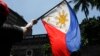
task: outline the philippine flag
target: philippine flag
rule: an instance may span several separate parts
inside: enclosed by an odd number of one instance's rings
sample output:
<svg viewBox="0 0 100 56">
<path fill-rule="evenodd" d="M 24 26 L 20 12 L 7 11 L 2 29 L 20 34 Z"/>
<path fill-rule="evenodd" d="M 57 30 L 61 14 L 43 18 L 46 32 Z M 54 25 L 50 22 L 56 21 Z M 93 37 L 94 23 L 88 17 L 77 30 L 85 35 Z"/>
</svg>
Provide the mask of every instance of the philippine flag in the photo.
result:
<svg viewBox="0 0 100 56">
<path fill-rule="evenodd" d="M 43 23 L 49 37 L 50 42 L 53 56 L 70 56 L 70 53 L 74 51 L 77 51 L 80 47 L 81 42 L 80 41 L 81 37 L 80 36 L 80 31 L 78 22 L 76 18 L 76 16 L 74 12 L 70 6 L 65 2 L 67 1 L 64 1 L 60 3 L 61 4 L 57 6 L 45 15 L 44 14 L 44 18 L 42 20 Z"/>
</svg>

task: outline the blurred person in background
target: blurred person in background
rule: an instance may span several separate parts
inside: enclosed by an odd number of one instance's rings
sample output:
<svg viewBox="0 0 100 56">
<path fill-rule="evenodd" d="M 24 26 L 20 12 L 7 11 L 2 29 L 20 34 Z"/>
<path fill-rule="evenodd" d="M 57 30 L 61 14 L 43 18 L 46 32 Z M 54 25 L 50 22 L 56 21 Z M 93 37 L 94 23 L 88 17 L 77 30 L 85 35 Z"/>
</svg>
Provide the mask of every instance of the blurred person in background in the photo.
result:
<svg viewBox="0 0 100 56">
<path fill-rule="evenodd" d="M 6 3 L 4 1 L 0 0 L 0 45 L 1 43 L 0 48 L 0 52 L 1 50 L 0 55 L 6 56 L 10 56 L 10 52 L 11 48 L 14 43 L 19 42 L 22 40 L 23 40 L 23 36 L 25 36 L 27 32 L 28 32 L 33 28 L 31 27 L 37 23 L 37 20 L 33 20 L 30 22 L 25 26 L 20 27 L 15 25 L 11 25 L 5 24 L 3 23 L 7 20 L 7 16 L 8 16 L 10 12 L 8 8 Z M 8 18 L 8 20 L 9 20 L 9 19 Z"/>
</svg>

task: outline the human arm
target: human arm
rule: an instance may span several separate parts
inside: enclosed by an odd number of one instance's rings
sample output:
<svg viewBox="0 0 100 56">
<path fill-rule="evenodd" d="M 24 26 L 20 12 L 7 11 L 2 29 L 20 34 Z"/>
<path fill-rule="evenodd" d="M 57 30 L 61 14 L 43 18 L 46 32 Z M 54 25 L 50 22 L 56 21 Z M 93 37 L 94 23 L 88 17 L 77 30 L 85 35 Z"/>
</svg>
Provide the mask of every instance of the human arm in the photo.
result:
<svg viewBox="0 0 100 56">
<path fill-rule="evenodd" d="M 33 25 L 37 24 L 38 20 L 31 20 L 26 26 L 20 27 L 24 30 L 23 31 L 24 36 L 26 36 L 28 32 L 32 29 Z"/>
</svg>

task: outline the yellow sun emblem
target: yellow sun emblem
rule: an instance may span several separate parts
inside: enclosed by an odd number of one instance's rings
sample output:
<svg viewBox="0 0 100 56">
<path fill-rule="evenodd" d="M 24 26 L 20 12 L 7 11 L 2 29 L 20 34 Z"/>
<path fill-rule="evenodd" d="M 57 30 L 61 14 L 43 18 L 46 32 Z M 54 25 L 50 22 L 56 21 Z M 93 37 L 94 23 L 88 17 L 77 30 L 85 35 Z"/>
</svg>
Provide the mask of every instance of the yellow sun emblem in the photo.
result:
<svg viewBox="0 0 100 56">
<path fill-rule="evenodd" d="M 66 15 L 64 10 L 58 13 L 60 14 L 57 16 L 56 15 L 56 19 L 59 21 L 55 24 L 58 25 L 60 25 L 60 29 L 61 28 L 67 24 L 65 23 L 69 20 L 65 17 L 67 17 L 67 13 Z"/>
</svg>

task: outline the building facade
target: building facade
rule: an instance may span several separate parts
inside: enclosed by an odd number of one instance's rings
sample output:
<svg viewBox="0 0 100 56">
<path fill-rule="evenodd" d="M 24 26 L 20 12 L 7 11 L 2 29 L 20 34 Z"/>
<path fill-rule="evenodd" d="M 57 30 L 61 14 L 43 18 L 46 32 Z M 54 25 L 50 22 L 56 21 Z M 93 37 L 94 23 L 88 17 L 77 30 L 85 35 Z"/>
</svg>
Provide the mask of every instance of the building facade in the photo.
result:
<svg viewBox="0 0 100 56">
<path fill-rule="evenodd" d="M 49 44 L 49 40 L 47 34 L 38 34 L 40 35 L 35 35 L 27 36 L 27 38 L 22 41 L 23 42 L 17 43 L 16 44 L 12 46 L 11 53 L 11 55 L 16 56 L 51 56 L 51 49 Z"/>
</svg>

